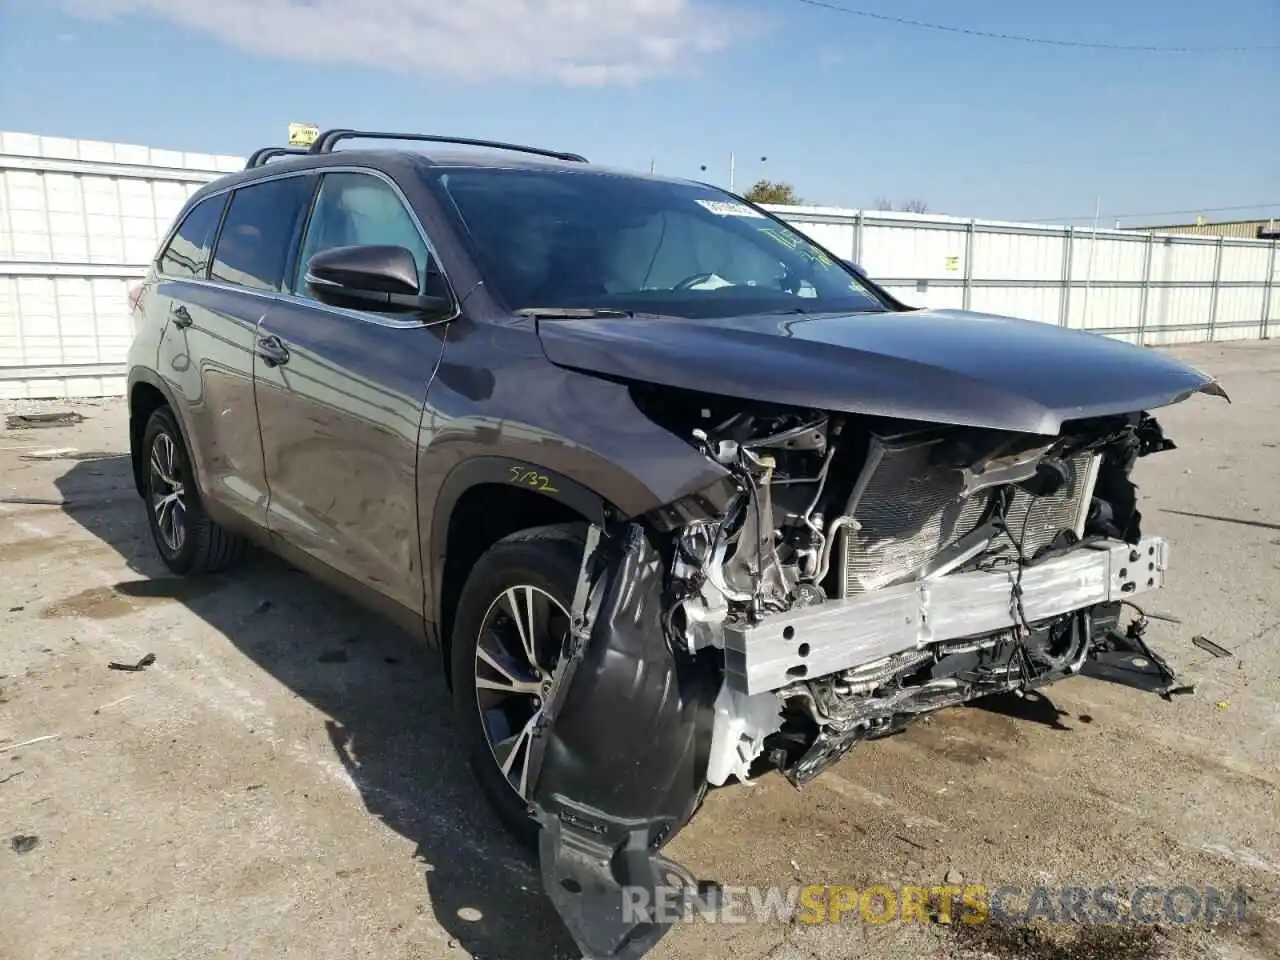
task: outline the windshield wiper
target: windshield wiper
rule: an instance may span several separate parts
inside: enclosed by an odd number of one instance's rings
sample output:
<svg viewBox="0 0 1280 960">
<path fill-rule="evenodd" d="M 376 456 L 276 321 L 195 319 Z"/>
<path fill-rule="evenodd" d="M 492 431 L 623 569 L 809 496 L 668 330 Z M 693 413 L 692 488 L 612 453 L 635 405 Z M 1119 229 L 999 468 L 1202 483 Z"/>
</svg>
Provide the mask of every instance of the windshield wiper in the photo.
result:
<svg viewBox="0 0 1280 960">
<path fill-rule="evenodd" d="M 624 310 L 607 308 L 539 307 L 530 307 L 517 310 L 516 314 L 534 319 L 563 320 L 609 318 L 630 318 L 634 316 L 632 312 Z"/>
</svg>

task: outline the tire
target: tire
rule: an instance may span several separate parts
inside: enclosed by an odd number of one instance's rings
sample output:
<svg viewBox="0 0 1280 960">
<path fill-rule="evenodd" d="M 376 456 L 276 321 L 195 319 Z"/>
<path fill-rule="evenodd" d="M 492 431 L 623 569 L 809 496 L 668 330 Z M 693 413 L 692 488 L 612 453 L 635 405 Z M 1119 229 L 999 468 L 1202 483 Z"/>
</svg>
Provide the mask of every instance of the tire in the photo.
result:
<svg viewBox="0 0 1280 960">
<path fill-rule="evenodd" d="M 487 800 L 512 835 L 524 845 L 535 849 L 539 830 L 517 788 L 521 756 L 506 755 L 512 762 L 510 775 L 500 767 L 502 748 L 491 746 L 491 739 L 501 742 L 502 734 L 524 729 L 525 717 L 537 712 L 567 626 L 584 549 L 585 525 L 541 526 L 510 535 L 491 547 L 473 567 L 460 596 L 453 627 L 450 660 L 454 711 L 472 769 Z M 519 629 L 510 613 L 512 597 L 520 604 L 533 596 L 534 623 L 541 627 L 544 617 L 548 628 L 540 640 L 535 661 L 543 668 L 541 680 L 518 656 L 501 657 L 503 650 L 518 650 Z M 481 687 L 482 682 L 505 684 L 511 676 L 530 685 L 541 684 L 539 691 L 511 692 Z M 508 675 L 489 665 L 499 661 L 511 670 Z M 481 659 L 481 647 L 490 660 Z M 521 748 L 517 738 L 513 752 Z"/>
<path fill-rule="evenodd" d="M 149 526 L 153 540 L 162 559 L 169 569 L 180 575 L 194 575 L 224 570 L 241 560 L 249 546 L 246 540 L 230 533 L 208 517 L 201 502 L 191 459 L 173 413 L 168 407 L 160 407 L 152 413 L 144 429 L 142 449 L 143 487 Z M 177 491 L 176 500 L 163 507 L 156 505 Z"/>
</svg>

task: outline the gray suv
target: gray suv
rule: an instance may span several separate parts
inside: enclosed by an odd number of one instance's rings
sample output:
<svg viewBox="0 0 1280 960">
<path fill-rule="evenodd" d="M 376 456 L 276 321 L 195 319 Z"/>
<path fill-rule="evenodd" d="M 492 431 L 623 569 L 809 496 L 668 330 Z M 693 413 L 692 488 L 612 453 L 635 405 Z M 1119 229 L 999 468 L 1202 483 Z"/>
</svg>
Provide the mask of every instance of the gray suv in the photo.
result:
<svg viewBox="0 0 1280 960">
<path fill-rule="evenodd" d="M 588 956 L 640 956 L 662 935 L 670 919 L 620 904 L 652 903 L 673 883 L 690 899 L 709 891 L 658 852 L 695 812 L 707 788 L 777 770 L 801 787 L 857 743 L 893 732 L 918 715 L 987 694 L 1032 689 L 1112 659 L 1143 655 L 1156 690 L 1176 682 L 1120 608 L 1164 581 L 1166 543 L 1142 530 L 1131 470 L 1139 457 L 1171 447 L 1148 410 L 1221 389 L 1210 376 L 1153 351 L 1044 324 L 960 311 L 912 309 L 774 215 L 712 186 L 596 168 L 575 154 L 484 141 L 341 130 L 324 133 L 310 150 L 263 149 L 244 170 L 204 186 L 183 208 L 137 295 L 128 382 L 133 470 L 160 556 L 180 575 L 226 569 L 255 541 L 396 620 L 439 651 L 456 710 L 456 737 L 499 815 L 540 852 L 545 889 Z M 334 150 L 355 138 L 414 141 L 418 149 Z"/>
</svg>

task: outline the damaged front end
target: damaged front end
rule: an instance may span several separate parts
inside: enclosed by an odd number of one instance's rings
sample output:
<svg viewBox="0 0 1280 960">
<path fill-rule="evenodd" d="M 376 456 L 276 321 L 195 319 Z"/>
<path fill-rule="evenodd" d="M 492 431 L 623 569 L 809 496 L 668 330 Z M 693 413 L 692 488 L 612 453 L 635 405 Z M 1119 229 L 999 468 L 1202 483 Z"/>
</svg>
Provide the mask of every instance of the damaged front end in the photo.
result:
<svg viewBox="0 0 1280 960">
<path fill-rule="evenodd" d="M 667 929 L 653 907 L 674 890 L 703 901 L 712 894 L 657 852 L 693 814 L 707 788 L 777 769 L 801 787 L 862 740 L 889 734 L 919 715 L 985 695 L 1033 689 L 1080 672 L 1090 662 L 1139 652 L 1157 674 L 1151 686 L 1166 695 L 1179 689 L 1171 672 L 1142 642 L 1140 621 L 1122 626 L 1122 605 L 1162 585 L 1170 551 L 1163 539 L 1143 535 L 1131 471 L 1138 458 L 1173 447 L 1145 412 L 1068 422 L 1055 437 L 781 408 L 675 390 L 634 387 L 633 398 L 650 419 L 687 440 L 727 472 L 715 487 L 609 529 L 592 528 L 573 613 L 573 630 L 559 665 L 537 758 L 531 809 L 541 824 L 541 858 L 546 890 L 587 957 L 641 957 Z"/>
</svg>

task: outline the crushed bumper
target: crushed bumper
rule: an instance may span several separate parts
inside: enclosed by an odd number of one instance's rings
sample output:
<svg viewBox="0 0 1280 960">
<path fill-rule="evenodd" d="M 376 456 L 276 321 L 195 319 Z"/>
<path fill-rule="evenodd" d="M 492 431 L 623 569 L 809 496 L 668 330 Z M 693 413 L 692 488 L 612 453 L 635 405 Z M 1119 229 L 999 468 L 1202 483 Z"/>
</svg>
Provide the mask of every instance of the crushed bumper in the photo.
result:
<svg viewBox="0 0 1280 960">
<path fill-rule="evenodd" d="M 1012 627 L 1019 622 L 1014 601 L 1017 567 L 1004 569 L 952 574 L 942 578 L 886 587 L 868 595 L 830 601 L 814 607 L 799 607 L 749 625 L 725 625 L 725 682 L 730 688 L 747 695 L 775 690 L 804 679 L 812 679 L 934 643 L 989 633 Z M 1134 544 L 1112 541 L 1084 544 L 1067 553 L 1022 569 L 1020 588 L 1026 618 L 1035 622 L 1096 604 L 1125 600 L 1163 585 L 1169 550 L 1165 539 L 1150 536 Z"/>
<path fill-rule="evenodd" d="M 548 699 L 549 723 L 538 739 L 530 812 L 541 825 L 539 852 L 545 891 L 587 959 L 638 960 L 668 932 L 672 919 L 650 909 L 676 892 L 701 903 L 711 888 L 660 853 L 665 844 L 695 812 L 705 789 L 713 736 L 717 675 L 711 649 L 692 655 L 671 648 L 662 627 L 664 563 L 636 524 L 605 537 L 592 527 L 573 608 L 573 630 Z M 884 588 L 868 595 L 797 608 L 747 626 L 725 625 L 724 684 L 735 693 L 749 697 L 933 644 L 1006 630 L 1024 619 L 1039 621 L 1132 597 L 1162 586 L 1169 556 L 1166 541 L 1153 537 L 1131 544 L 1111 540 L 1083 543 L 1063 554 L 1022 567 L 950 574 L 944 578 Z M 798 784 L 810 779 L 846 752 L 862 735 L 856 730 L 823 734 L 789 776 Z M 1115 633 L 1119 650 L 1147 654 L 1139 632 L 1126 639 Z M 956 703 L 968 696 L 957 689 Z"/>
</svg>

